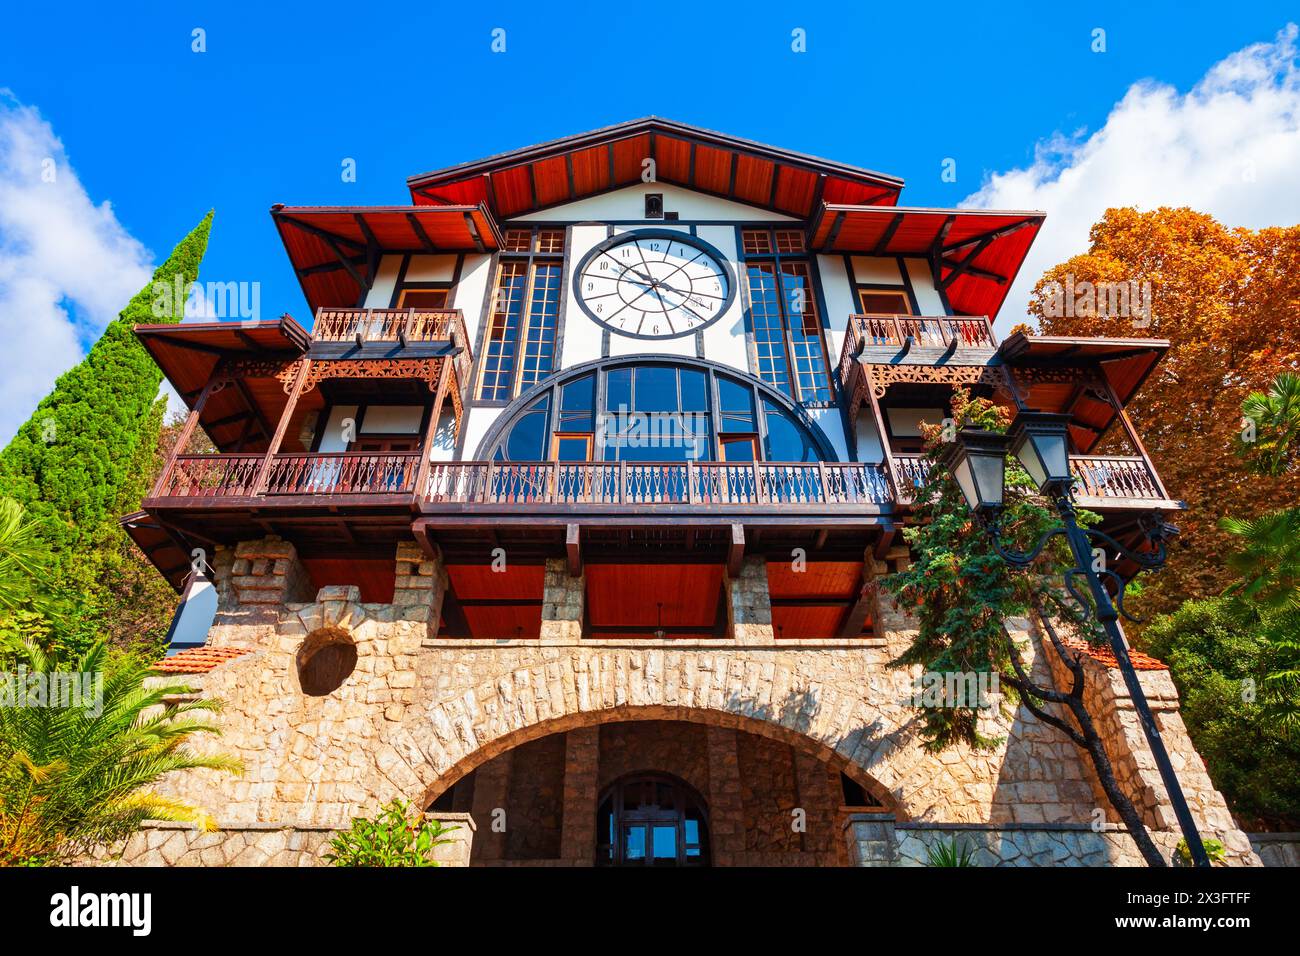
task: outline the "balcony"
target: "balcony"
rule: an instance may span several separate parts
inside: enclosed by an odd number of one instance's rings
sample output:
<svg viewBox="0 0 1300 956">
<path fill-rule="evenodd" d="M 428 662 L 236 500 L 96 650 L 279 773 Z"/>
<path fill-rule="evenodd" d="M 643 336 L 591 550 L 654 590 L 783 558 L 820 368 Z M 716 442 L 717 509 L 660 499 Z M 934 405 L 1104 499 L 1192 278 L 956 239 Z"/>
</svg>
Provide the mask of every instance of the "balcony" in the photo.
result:
<svg viewBox="0 0 1300 956">
<path fill-rule="evenodd" d="M 357 358 L 426 357 L 446 354 L 449 349 L 458 349 L 454 361 L 458 382 L 469 382 L 472 353 L 462 313 L 457 309 L 430 310 L 426 309 L 322 309 L 317 311 L 311 334 L 312 343 L 311 356 L 321 358 Z"/>
<path fill-rule="evenodd" d="M 1143 458 L 1134 456 L 1089 456 L 1071 455 L 1071 473 L 1076 477 L 1075 498 L 1081 506 L 1103 509 L 1128 506 L 1149 507 L 1155 504 L 1168 504 L 1148 464 Z M 898 480 L 900 503 L 911 503 L 914 491 L 924 483 L 931 465 L 922 454 L 896 454 L 891 457 Z"/>
<path fill-rule="evenodd" d="M 425 510 L 522 509 L 550 506 L 572 511 L 591 510 L 614 511 L 640 510 L 645 506 L 676 506 L 704 510 L 767 509 L 822 511 L 832 508 L 877 510 L 893 501 L 886 472 L 880 465 L 856 463 L 772 463 L 671 462 L 498 463 L 477 461 L 433 464 L 424 495 Z"/>
<path fill-rule="evenodd" d="M 267 465 L 265 455 L 178 455 L 169 465 L 154 490 L 152 499 L 230 499 L 284 496 L 413 496 L 421 453 L 412 451 L 372 453 L 295 453 L 275 455 Z"/>
<path fill-rule="evenodd" d="M 857 375 L 861 370 L 858 363 L 864 361 L 883 365 L 905 360 L 906 364 L 937 364 L 942 360 L 946 362 L 958 353 L 978 353 L 968 357 L 966 364 L 985 365 L 999 345 L 987 317 L 885 315 L 858 315 L 849 316 L 838 368 L 840 385 L 847 393 L 852 394 Z"/>
</svg>

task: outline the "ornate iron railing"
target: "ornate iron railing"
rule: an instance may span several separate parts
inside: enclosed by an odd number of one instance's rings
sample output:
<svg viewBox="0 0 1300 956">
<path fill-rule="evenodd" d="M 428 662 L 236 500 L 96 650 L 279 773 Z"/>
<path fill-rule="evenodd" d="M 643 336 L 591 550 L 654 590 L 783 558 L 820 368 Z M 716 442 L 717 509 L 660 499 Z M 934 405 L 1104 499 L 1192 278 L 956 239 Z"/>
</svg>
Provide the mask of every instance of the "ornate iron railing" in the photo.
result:
<svg viewBox="0 0 1300 956">
<path fill-rule="evenodd" d="M 651 505 L 655 504 L 712 505 L 772 505 L 776 506 L 882 504 L 892 502 L 888 479 L 880 465 L 857 463 L 755 463 L 683 462 L 665 463 L 450 462 L 432 464 L 424 496 L 430 503 L 475 503 L 501 505 Z"/>
</svg>

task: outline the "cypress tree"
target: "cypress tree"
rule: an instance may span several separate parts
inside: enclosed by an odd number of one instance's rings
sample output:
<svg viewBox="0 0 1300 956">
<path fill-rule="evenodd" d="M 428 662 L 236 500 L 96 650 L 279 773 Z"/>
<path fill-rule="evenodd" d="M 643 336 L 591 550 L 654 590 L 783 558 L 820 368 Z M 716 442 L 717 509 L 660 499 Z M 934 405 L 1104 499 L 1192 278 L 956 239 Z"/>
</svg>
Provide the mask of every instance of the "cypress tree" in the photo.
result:
<svg viewBox="0 0 1300 956">
<path fill-rule="evenodd" d="M 135 473 L 157 443 L 161 415 L 154 409 L 163 375 L 131 331 L 135 324 L 177 322 L 183 318 L 184 296 L 158 296 L 156 283 L 185 290 L 195 281 L 207 243 L 212 216 L 211 210 L 155 272 L 152 281 L 133 298 L 77 366 L 64 373 L 0 456 L 0 494 L 19 500 L 37 523 L 57 562 L 64 565 L 98 535 L 105 524 L 118 518 L 116 511 L 127 488 L 138 487 L 144 476 Z"/>
<path fill-rule="evenodd" d="M 55 642 L 71 650 L 82 649 L 102 637 L 117 645 L 158 640 L 175 605 L 175 595 L 121 529 L 116 519 L 136 509 L 157 472 L 159 438 L 167 399 L 157 396 L 163 375 L 132 331 L 135 324 L 176 323 L 183 318 L 185 300 L 205 252 L 213 213 L 209 211 L 107 328 L 82 361 L 59 377 L 54 387 L 0 456 L 0 494 L 22 502 L 50 551 L 51 575 L 44 585 L 57 611 L 45 626 Z"/>
</svg>

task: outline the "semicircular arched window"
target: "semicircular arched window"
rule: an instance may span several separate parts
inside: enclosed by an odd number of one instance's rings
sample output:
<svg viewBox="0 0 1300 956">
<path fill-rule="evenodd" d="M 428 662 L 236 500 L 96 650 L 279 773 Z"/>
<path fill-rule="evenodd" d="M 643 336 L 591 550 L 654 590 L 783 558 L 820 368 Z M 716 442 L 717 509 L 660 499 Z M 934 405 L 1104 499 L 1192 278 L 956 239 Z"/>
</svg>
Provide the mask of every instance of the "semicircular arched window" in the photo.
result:
<svg viewBox="0 0 1300 956">
<path fill-rule="evenodd" d="M 833 458 L 808 422 L 774 390 L 753 378 L 707 363 L 642 359 L 583 366 L 548 380 L 507 410 L 480 447 L 478 458 L 502 462 L 583 461 L 626 462 L 747 461 L 808 462 Z"/>
</svg>

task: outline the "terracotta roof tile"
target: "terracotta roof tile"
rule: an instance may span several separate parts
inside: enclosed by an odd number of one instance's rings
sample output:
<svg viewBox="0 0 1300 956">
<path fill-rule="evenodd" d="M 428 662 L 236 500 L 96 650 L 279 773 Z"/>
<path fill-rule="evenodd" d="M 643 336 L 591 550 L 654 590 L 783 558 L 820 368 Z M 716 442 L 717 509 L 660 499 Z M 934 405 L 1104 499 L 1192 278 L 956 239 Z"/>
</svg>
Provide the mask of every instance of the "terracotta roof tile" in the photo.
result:
<svg viewBox="0 0 1300 956">
<path fill-rule="evenodd" d="M 1063 638 L 1063 644 L 1072 649 L 1086 654 L 1099 662 L 1108 668 L 1118 668 L 1118 664 L 1110 647 L 1105 645 L 1095 645 L 1077 637 L 1075 638 Z M 1135 670 L 1167 670 L 1168 666 L 1160 660 L 1136 650 L 1130 650 L 1130 656 Z"/>
<path fill-rule="evenodd" d="M 250 652 L 247 648 L 230 648 L 196 647 L 182 650 L 173 656 L 165 658 L 152 666 L 155 671 L 167 673 L 206 673 L 227 662 Z"/>
</svg>

